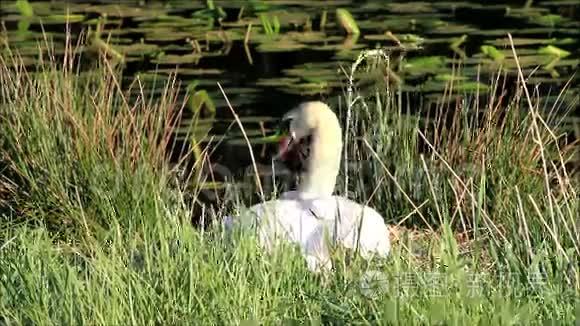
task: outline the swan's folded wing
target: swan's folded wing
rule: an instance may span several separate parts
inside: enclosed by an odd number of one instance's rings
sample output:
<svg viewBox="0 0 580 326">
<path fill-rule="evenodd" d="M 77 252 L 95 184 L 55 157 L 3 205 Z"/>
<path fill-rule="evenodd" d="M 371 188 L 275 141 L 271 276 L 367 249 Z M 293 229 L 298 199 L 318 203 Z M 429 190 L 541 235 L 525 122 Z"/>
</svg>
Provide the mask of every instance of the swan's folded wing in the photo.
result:
<svg viewBox="0 0 580 326">
<path fill-rule="evenodd" d="M 255 205 L 245 210 L 237 216 L 224 218 L 223 222 L 226 228 L 231 230 L 236 227 L 240 227 L 246 230 L 253 230 L 258 237 L 258 240 L 264 249 L 269 250 L 280 240 L 296 244 L 305 249 L 312 234 L 320 223 L 299 201 L 278 199 Z"/>
<path fill-rule="evenodd" d="M 331 268 L 328 246 L 328 241 L 352 249 L 357 249 L 363 257 L 380 256 L 385 257 L 389 254 L 390 246 L 389 232 L 381 215 L 373 209 L 342 197 L 326 197 L 312 200 L 292 200 L 280 199 L 252 206 L 237 217 L 228 217 L 223 221 L 228 225 L 240 225 L 247 229 L 251 228 L 258 237 L 258 241 L 264 250 L 269 251 L 280 241 L 298 245 L 307 262 L 309 268 L 314 271 Z"/>
<path fill-rule="evenodd" d="M 390 243 L 389 230 L 386 225 L 382 216 L 375 210 L 368 206 L 361 205 L 355 202 L 349 200 L 342 203 L 345 205 L 339 205 L 342 217 L 339 229 L 341 239 L 345 244 L 349 244 L 353 248 L 357 248 L 363 257 L 368 258 L 375 256 L 387 257 L 390 251 Z"/>
<path fill-rule="evenodd" d="M 373 255 L 378 255 L 384 257 L 388 256 L 390 249 L 390 244 L 389 231 L 382 216 L 375 210 L 368 206 L 362 205 L 344 197 L 336 196 L 331 198 L 314 201 L 313 210 L 332 233 L 333 238 L 339 244 L 350 249 L 358 249 L 363 256 L 368 258 Z"/>
</svg>

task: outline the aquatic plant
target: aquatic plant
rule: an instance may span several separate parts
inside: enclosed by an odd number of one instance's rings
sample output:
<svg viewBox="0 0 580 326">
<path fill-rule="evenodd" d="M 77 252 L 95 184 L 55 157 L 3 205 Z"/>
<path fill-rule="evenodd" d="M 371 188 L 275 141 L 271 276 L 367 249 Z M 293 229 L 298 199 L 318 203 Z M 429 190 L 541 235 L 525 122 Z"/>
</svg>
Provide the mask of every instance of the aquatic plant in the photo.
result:
<svg viewBox="0 0 580 326">
<path fill-rule="evenodd" d="M 280 31 L 280 23 L 277 16 L 270 17 L 268 14 L 260 14 L 259 16 L 262 27 L 264 31 L 267 36 L 275 36 L 279 35 Z"/>
</svg>

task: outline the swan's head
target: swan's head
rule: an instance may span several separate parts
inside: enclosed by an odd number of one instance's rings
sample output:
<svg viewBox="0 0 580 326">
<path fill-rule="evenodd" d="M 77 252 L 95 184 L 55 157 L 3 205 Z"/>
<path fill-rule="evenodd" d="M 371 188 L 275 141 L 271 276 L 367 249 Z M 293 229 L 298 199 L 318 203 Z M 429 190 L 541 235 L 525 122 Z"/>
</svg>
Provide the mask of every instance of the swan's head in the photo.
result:
<svg viewBox="0 0 580 326">
<path fill-rule="evenodd" d="M 340 150 L 342 146 L 340 125 L 336 115 L 325 103 L 318 101 L 311 101 L 302 103 L 285 114 L 282 118 L 282 128 L 285 134 L 281 139 L 279 143 L 279 151 L 277 157 L 284 160 L 297 157 L 304 159 L 304 156 L 308 156 L 309 147 L 315 146 L 319 147 L 318 154 L 320 155 L 325 153 L 335 152 L 336 149 Z M 317 142 L 315 145 L 311 142 Z M 320 157 L 312 159 L 320 159 Z"/>
<path fill-rule="evenodd" d="M 342 145 L 342 133 L 338 119 L 334 112 L 325 104 L 317 101 L 303 103 L 286 113 L 282 118 L 286 136 L 281 139 L 277 159 L 285 161 L 287 167 L 300 170 L 300 181 L 297 190 L 303 195 L 328 196 L 332 194 L 336 183 L 336 179 L 340 169 Z"/>
</svg>

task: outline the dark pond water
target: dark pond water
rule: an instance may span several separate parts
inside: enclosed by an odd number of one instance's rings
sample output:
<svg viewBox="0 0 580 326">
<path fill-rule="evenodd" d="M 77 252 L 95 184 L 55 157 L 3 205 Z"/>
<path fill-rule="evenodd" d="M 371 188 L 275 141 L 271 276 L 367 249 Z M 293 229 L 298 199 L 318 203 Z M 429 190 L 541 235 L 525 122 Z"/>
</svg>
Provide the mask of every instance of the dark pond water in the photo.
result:
<svg viewBox="0 0 580 326">
<path fill-rule="evenodd" d="M 148 86 L 154 78 L 162 78 L 179 66 L 179 77 L 185 87 L 195 84 L 198 90 L 206 90 L 216 106 L 216 115 L 212 123 L 211 134 L 222 134 L 231 123 L 231 114 L 216 83 L 220 82 L 236 110 L 244 120 L 250 136 L 260 138 L 264 132 L 262 123 L 272 120 L 299 102 L 309 99 L 321 99 L 334 103 L 342 93 L 341 82 L 344 76 L 339 67 L 348 67 L 363 49 L 383 48 L 392 53 L 393 58 L 405 57 L 405 61 L 396 68 L 402 90 L 413 94 L 414 102 L 429 105 L 439 99 L 455 66 L 462 64 L 461 78 L 454 83 L 459 92 L 479 87 L 484 90 L 491 75 L 497 72 L 499 60 L 514 74 L 515 61 L 507 40 L 507 33 L 512 33 L 524 73 L 534 72 L 528 83 L 538 87 L 546 98 L 555 99 L 561 86 L 572 79 L 566 102 L 575 107 L 569 122 L 571 126 L 578 125 L 578 68 L 580 60 L 580 0 L 530 1 L 354 1 L 341 0 L 319 1 L 283 0 L 263 1 L 204 1 L 182 0 L 150 1 L 0 1 L 0 18 L 6 29 L 0 36 L 21 53 L 30 65 L 34 65 L 38 52 L 37 41 L 42 39 L 42 28 L 52 36 L 57 48 L 64 42 L 65 23 L 68 18 L 74 36 L 84 29 L 102 27 L 102 39 L 109 37 L 114 49 L 125 57 L 128 81 L 137 73 Z M 246 165 L 249 159 L 242 141 L 236 137 L 224 143 L 231 146 L 217 153 L 217 161 L 233 160 L 233 164 Z M 337 19 L 336 8 L 346 8 L 357 22 L 361 33 L 357 36 L 347 36 Z M 229 134 L 240 133 L 235 127 Z"/>
</svg>

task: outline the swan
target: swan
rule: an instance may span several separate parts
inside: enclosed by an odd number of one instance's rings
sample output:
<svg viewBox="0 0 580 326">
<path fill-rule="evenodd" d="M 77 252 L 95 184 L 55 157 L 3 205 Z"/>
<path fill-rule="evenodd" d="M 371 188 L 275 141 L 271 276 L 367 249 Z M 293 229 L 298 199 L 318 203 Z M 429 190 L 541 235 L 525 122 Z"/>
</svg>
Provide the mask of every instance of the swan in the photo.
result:
<svg viewBox="0 0 580 326">
<path fill-rule="evenodd" d="M 266 251 L 271 251 L 279 241 L 286 241 L 292 244 L 298 245 L 309 269 L 313 271 L 332 270 L 330 258 L 330 245 L 340 245 L 346 248 L 356 250 L 365 258 L 369 259 L 375 256 L 387 257 L 390 250 L 389 231 L 382 216 L 374 209 L 342 196 L 333 195 L 340 166 L 342 147 L 342 131 L 337 116 L 324 102 L 311 101 L 302 103 L 285 114 L 281 121 L 288 126 L 287 135 L 280 140 L 278 154 L 275 159 L 287 159 L 291 152 L 298 149 L 304 139 L 310 139 L 310 150 L 305 169 L 300 175 L 300 181 L 296 190 L 285 192 L 278 198 L 254 205 L 238 216 L 226 216 L 223 221 L 227 230 L 232 230 L 237 226 L 253 228 L 256 233 L 259 245 Z"/>
</svg>

